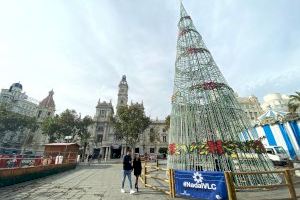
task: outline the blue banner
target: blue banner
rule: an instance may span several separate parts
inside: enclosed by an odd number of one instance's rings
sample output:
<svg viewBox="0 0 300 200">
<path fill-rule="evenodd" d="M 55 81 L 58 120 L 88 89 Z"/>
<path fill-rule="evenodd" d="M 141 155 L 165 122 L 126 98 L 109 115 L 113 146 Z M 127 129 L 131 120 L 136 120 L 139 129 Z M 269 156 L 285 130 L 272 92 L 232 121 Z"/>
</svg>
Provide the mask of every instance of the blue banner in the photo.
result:
<svg viewBox="0 0 300 200">
<path fill-rule="evenodd" d="M 224 174 L 223 172 L 207 171 L 189 171 L 175 170 L 174 174 L 175 178 L 175 190 L 177 196 L 181 196 L 195 198 L 199 199 L 216 200 L 227 200 L 228 198 L 226 184 Z"/>
</svg>

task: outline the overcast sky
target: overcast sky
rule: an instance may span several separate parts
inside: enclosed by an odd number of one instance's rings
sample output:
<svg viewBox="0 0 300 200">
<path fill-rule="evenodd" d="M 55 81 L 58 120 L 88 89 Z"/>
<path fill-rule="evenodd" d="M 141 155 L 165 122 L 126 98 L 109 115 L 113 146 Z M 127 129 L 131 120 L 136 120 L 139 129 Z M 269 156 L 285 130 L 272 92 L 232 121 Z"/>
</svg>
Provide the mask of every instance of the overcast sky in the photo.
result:
<svg viewBox="0 0 300 200">
<path fill-rule="evenodd" d="M 84 114 L 94 115 L 98 99 L 109 101 L 111 99 L 116 106 L 118 84 L 123 74 L 126 74 L 129 87 L 129 101 L 143 101 L 146 108 L 146 114 L 154 118 L 158 117 L 162 119 L 171 111 L 170 98 L 172 94 L 176 48 L 177 26 L 179 11 L 179 0 L 87 0 L 83 1 L 67 0 L 20 1 L 8 0 L 0 0 L 0 88 L 7 88 L 14 82 L 22 82 L 25 93 L 39 101 L 46 97 L 52 88 L 55 92 L 54 97 L 58 114 L 68 108 Z M 222 72 L 232 88 L 242 96 L 256 95 L 261 99 L 266 94 L 276 92 L 291 94 L 300 89 L 300 1 L 274 0 L 185 0 L 184 5 Z"/>
</svg>

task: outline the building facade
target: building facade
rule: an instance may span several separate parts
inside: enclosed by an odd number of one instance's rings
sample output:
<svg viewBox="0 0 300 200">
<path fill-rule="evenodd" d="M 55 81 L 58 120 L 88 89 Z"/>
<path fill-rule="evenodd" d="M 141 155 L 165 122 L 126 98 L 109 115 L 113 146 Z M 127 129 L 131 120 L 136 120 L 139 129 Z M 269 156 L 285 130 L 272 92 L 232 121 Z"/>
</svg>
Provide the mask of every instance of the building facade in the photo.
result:
<svg viewBox="0 0 300 200">
<path fill-rule="evenodd" d="M 115 158 L 119 158 L 126 154 L 126 143 L 122 140 L 118 140 L 115 136 L 115 134 L 111 120 L 114 114 L 114 108 L 111 101 L 109 102 L 99 100 L 96 107 L 96 112 L 94 116 L 94 124 L 90 127 L 90 131 L 93 133 L 93 137 L 91 139 L 89 143 L 89 147 L 88 151 L 96 157 L 100 154 L 102 158 L 108 159 Z M 167 151 L 168 141 L 168 133 L 165 127 L 165 121 L 156 119 L 158 120 L 151 120 L 151 124 L 144 132 L 140 134 L 139 141 L 136 146 L 135 151 L 137 153 L 143 154 L 148 153 L 146 154 L 154 153 L 152 154 L 162 153 Z M 124 75 L 121 80 L 118 86 L 118 96 L 116 110 L 121 106 L 128 105 L 128 91 L 129 87 L 125 75 Z M 140 105 L 144 109 L 143 103 L 134 103 Z"/>
<path fill-rule="evenodd" d="M 142 154 L 148 153 L 146 154 L 160 154 L 167 153 L 168 141 L 168 130 L 166 129 L 166 125 L 164 120 L 160 120 L 156 119 L 157 120 L 151 120 L 151 124 L 150 125 L 144 132 L 141 136 L 141 138 L 138 146 L 135 150 L 135 152 L 138 152 Z"/>
<path fill-rule="evenodd" d="M 48 96 L 41 101 L 40 103 L 36 100 L 27 96 L 25 92 L 23 92 L 23 88 L 22 84 L 18 83 L 13 83 L 10 87 L 9 89 L 2 89 L 0 95 L 0 104 L 4 105 L 7 109 L 13 112 L 23 115 L 31 117 L 37 117 L 39 121 L 40 120 L 53 116 L 55 111 L 55 104 L 53 98 L 54 93 L 53 90 L 50 91 Z"/>
<path fill-rule="evenodd" d="M 252 95 L 248 97 L 238 97 L 237 95 L 237 99 L 238 101 L 245 113 L 251 121 L 252 125 L 253 125 L 258 122 L 257 121 L 258 117 L 263 114 L 263 111 L 261 107 L 257 97 L 253 95 Z"/>
<path fill-rule="evenodd" d="M 27 96 L 25 92 L 23 92 L 23 88 L 22 84 L 18 83 L 13 83 L 9 89 L 2 89 L 0 95 L 0 104 L 10 111 L 26 116 L 31 117 L 36 117 L 38 122 L 42 122 L 45 118 L 54 116 L 55 110 L 55 103 L 53 97 L 54 93 L 52 89 L 47 96 L 41 101 L 39 102 Z M 31 132 L 27 129 L 13 132 L 11 131 L 6 131 L 0 134 L 0 146 L 14 148 L 25 148 L 35 150 L 42 150 L 44 145 L 47 141 L 47 136 L 42 134 L 40 129 L 34 132 Z"/>
<path fill-rule="evenodd" d="M 10 111 L 21 114 L 26 116 L 35 117 L 37 113 L 37 106 L 38 102 L 37 101 L 33 99 L 28 97 L 25 93 L 26 92 L 22 92 L 23 88 L 23 86 L 19 83 L 14 83 L 8 88 L 10 89 L 2 89 L 0 95 L 0 103 L 5 105 Z"/>
</svg>

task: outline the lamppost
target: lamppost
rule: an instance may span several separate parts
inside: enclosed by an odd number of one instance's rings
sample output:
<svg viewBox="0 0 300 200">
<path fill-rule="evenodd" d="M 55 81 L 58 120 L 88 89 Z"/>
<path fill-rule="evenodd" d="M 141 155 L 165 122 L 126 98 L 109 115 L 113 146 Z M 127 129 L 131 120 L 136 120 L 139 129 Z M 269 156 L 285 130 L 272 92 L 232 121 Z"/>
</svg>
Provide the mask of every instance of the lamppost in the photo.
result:
<svg viewBox="0 0 300 200">
<path fill-rule="evenodd" d="M 65 139 L 67 143 L 70 143 L 72 139 L 72 136 L 66 136 Z"/>
</svg>

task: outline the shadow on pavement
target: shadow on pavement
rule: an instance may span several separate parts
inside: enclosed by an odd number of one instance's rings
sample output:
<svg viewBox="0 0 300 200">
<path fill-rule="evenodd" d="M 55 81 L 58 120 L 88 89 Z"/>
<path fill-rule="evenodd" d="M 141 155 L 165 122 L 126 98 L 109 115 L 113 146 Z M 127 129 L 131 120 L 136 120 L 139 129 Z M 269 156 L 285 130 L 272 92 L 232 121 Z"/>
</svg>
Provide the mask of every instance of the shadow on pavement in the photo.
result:
<svg viewBox="0 0 300 200">
<path fill-rule="evenodd" d="M 78 165 L 76 168 L 76 170 L 85 169 L 106 169 L 112 167 L 112 165 L 106 164 L 92 164 L 90 165 Z"/>
</svg>

